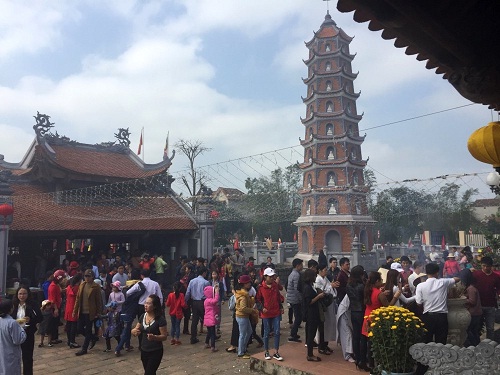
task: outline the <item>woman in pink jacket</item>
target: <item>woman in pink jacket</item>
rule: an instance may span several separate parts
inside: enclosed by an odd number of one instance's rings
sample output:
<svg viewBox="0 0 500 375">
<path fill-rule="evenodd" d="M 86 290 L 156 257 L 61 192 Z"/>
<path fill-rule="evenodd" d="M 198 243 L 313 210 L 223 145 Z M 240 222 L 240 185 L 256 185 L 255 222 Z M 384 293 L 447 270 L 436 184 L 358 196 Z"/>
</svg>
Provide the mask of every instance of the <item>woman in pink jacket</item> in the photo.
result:
<svg viewBox="0 0 500 375">
<path fill-rule="evenodd" d="M 215 287 L 211 286 L 206 286 L 204 289 L 205 300 L 204 301 L 204 307 L 205 311 L 204 318 L 204 324 L 207 328 L 207 334 L 205 342 L 205 348 L 207 349 L 211 348 L 211 352 L 216 352 L 219 350 L 215 348 L 216 332 L 216 327 L 220 322 L 219 299 L 219 289 L 218 284 Z"/>
</svg>

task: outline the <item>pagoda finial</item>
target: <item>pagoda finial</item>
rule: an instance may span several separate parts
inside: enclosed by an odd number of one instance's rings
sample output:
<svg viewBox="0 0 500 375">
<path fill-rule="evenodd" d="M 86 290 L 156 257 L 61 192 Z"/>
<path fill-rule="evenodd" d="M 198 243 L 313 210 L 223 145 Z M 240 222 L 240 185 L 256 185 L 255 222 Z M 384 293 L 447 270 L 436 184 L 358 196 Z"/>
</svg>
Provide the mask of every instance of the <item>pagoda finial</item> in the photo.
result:
<svg viewBox="0 0 500 375">
<path fill-rule="evenodd" d="M 329 1 L 331 0 L 322 0 L 326 2 L 327 6 L 327 15 L 329 15 Z"/>
</svg>

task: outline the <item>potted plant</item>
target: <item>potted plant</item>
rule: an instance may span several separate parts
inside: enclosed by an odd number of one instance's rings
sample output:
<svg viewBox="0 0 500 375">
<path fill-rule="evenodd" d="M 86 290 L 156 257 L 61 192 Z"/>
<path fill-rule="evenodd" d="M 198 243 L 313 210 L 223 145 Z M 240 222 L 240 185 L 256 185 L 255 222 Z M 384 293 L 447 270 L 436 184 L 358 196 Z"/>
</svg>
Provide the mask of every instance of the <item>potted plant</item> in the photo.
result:
<svg viewBox="0 0 500 375">
<path fill-rule="evenodd" d="M 404 308 L 395 306 L 390 306 L 377 309 L 372 312 L 369 317 L 369 337 L 377 369 L 383 374 L 412 374 L 416 363 L 409 353 L 409 349 L 414 343 L 421 342 L 425 330 L 422 322 L 415 314 Z"/>
</svg>

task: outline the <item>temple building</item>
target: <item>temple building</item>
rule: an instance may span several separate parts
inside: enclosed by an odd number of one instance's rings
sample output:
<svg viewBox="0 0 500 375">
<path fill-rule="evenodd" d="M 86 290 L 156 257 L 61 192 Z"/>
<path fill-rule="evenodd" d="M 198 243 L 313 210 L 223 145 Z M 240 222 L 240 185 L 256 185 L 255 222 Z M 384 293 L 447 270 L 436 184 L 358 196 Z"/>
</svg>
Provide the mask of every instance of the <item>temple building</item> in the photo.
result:
<svg viewBox="0 0 500 375">
<path fill-rule="evenodd" d="M 8 229 L 8 249 L 11 256 L 20 258 L 22 278 L 27 278 L 33 286 L 43 274 L 43 270 L 55 265 L 69 252 L 76 260 L 83 254 L 90 254 L 126 252 L 162 254 L 168 263 L 180 254 L 196 255 L 198 245 L 195 236 L 199 228 L 190 208 L 171 189 L 172 177 L 167 173 L 173 156 L 164 155 L 162 160 L 156 164 L 146 164 L 129 148 L 130 142 L 128 129 L 119 129 L 115 141 L 92 145 L 77 142 L 50 131 L 53 126 L 48 115 L 37 114 L 35 128 L 36 137 L 21 161 L 17 163 L 6 162 L 0 154 L 0 203 L 8 202 L 14 209 L 12 222 Z"/>
<path fill-rule="evenodd" d="M 309 57 L 305 62 L 309 74 L 303 81 L 307 87 L 307 94 L 303 101 L 306 107 L 306 117 L 301 119 L 305 133 L 305 139 L 299 141 L 304 148 L 304 160 L 299 166 L 303 172 L 303 187 L 299 192 L 302 197 L 301 215 L 294 224 L 298 226 L 298 245 L 301 252 L 314 254 L 326 247 L 327 252 L 350 252 L 353 239 L 357 237 L 365 249 L 371 249 L 373 242 L 372 230 L 375 223 L 368 213 L 367 200 L 368 189 L 365 185 L 363 172 L 368 160 L 363 160 L 361 146 L 365 137 L 359 135 L 358 123 L 363 117 L 357 113 L 356 101 L 359 96 L 354 90 L 353 82 L 358 74 L 352 72 L 351 63 L 354 57 L 349 51 L 349 45 L 352 39 L 333 21 L 328 12 L 319 30 L 310 41 L 305 43 L 309 51 Z"/>
</svg>

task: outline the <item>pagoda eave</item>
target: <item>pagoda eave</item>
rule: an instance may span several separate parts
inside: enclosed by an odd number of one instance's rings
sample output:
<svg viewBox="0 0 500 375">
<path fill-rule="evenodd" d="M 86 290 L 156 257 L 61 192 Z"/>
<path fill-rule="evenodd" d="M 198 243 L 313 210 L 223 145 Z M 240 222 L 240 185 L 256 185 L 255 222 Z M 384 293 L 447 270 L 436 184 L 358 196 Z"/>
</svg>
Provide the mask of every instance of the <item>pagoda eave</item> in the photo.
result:
<svg viewBox="0 0 500 375">
<path fill-rule="evenodd" d="M 367 225 L 372 226 L 378 223 L 371 216 L 361 215 L 341 215 L 337 214 L 335 215 L 312 215 L 300 216 L 293 224 L 297 226 L 308 226 L 312 225 L 319 226 L 326 225 L 324 226 L 339 225 Z"/>
</svg>

